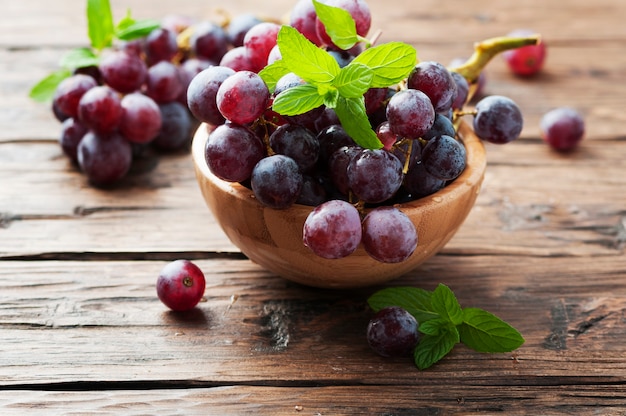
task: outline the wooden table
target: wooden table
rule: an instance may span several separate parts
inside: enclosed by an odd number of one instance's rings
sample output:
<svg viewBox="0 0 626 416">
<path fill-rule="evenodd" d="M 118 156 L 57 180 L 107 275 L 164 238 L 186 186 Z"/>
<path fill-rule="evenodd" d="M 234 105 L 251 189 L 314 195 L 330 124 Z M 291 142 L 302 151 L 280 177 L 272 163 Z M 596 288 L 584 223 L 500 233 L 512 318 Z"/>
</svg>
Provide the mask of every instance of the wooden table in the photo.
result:
<svg viewBox="0 0 626 416">
<path fill-rule="evenodd" d="M 363 333 L 370 315 L 364 300 L 378 288 L 341 291 L 313 289 L 290 283 L 265 271 L 242 256 L 225 237 L 206 208 L 195 181 L 190 156 L 186 153 L 164 157 L 148 170 L 134 173 L 115 190 L 92 189 L 62 154 L 56 141 L 60 127 L 46 106 L 28 100 L 27 93 L 32 84 L 55 68 L 65 50 L 87 44 L 83 1 L 20 0 L 3 3 L 0 28 L 0 414 L 18 414 L 204 414 L 331 415 L 344 414 L 412 415 L 476 413 L 518 415 L 594 414 L 611 415 L 626 414 L 626 143 L 624 131 L 626 123 L 626 7 L 615 0 L 446 1 L 370 1 L 375 27 L 383 30 L 381 41 L 400 40 L 416 45 L 420 59 L 446 62 L 471 53 L 473 42 L 525 27 L 541 32 L 549 48 L 546 70 L 536 79 L 515 79 L 499 58 L 488 65 L 486 93 L 507 95 L 519 103 L 526 118 L 522 138 L 507 146 L 487 145 L 488 169 L 476 206 L 457 235 L 437 256 L 415 271 L 392 283 L 432 289 L 440 282 L 452 287 L 463 306 L 483 307 L 520 329 L 527 342 L 512 354 L 481 355 L 461 346 L 429 370 L 419 371 L 410 360 L 378 358 L 368 346 Z M 178 257 L 195 261 L 208 275 L 206 299 L 194 312 L 181 315 L 168 312 L 155 295 L 156 276 L 165 263 Z M 566 105 L 580 110 L 587 122 L 587 136 L 579 150 L 565 156 L 551 151 L 539 138 L 539 119 L 547 110 Z M 205 1 L 112 0 L 117 20 L 129 6 L 137 17 L 159 18 L 173 12 L 209 18 L 218 4 Z M 240 0 L 224 5 L 233 15 L 244 11 L 281 16 L 293 2 Z"/>
</svg>

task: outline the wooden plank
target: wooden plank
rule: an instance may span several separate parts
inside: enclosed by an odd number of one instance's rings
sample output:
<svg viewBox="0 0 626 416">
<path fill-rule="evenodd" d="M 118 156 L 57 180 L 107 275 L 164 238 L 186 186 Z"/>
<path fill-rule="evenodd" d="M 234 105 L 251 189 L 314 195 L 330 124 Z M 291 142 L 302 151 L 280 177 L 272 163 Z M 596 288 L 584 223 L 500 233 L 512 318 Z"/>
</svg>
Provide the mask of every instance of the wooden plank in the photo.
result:
<svg viewBox="0 0 626 416">
<path fill-rule="evenodd" d="M 0 143 L 0 178 L 5 178 L 0 189 L 0 255 L 4 257 L 17 256 L 35 256 L 47 253 L 123 252 L 128 253 L 155 252 L 238 252 L 226 238 L 205 205 L 196 183 L 189 155 L 184 153 L 160 158 L 152 170 L 133 175 L 115 190 L 100 190 L 88 186 L 84 177 L 65 159 L 56 143 Z M 505 146 L 487 146 L 488 164 L 486 177 L 476 205 L 461 229 L 444 250 L 467 253 L 517 253 L 521 255 L 623 255 L 626 196 L 614 190 L 626 188 L 623 154 L 626 143 L 618 140 L 585 143 L 579 151 L 571 155 L 557 155 L 539 141 L 524 140 Z"/>
<path fill-rule="evenodd" d="M 156 276 L 166 262 L 63 262 L 4 262 L 0 272 L 0 388 L 38 389 L 53 383 L 101 383 L 112 386 L 122 382 L 167 382 L 183 385 L 199 382 L 214 385 L 242 384 L 279 386 L 326 385 L 412 385 L 417 386 L 510 385 L 617 384 L 626 377 L 623 315 L 626 305 L 622 280 L 625 273 L 623 259 L 615 256 L 598 257 L 591 265 L 588 258 L 569 258 L 567 268 L 551 259 L 516 256 L 451 256 L 438 255 L 418 270 L 392 283 L 433 289 L 440 282 L 452 287 L 463 306 L 481 307 L 507 320 L 525 336 L 526 344 L 512 354 L 480 354 L 460 346 L 429 371 L 419 372 L 409 359 L 385 359 L 374 354 L 365 342 L 364 331 L 371 314 L 364 301 L 376 288 L 347 291 L 318 290 L 297 285 L 271 275 L 247 260 L 197 260 L 207 276 L 206 301 L 189 314 L 170 313 L 157 299 L 154 288 Z"/>
<path fill-rule="evenodd" d="M 626 392 L 624 386 L 544 386 L 540 388 L 532 386 L 497 386 L 485 391 L 484 387 L 471 385 L 446 387 L 428 385 L 412 387 L 386 386 L 282 388 L 261 386 L 229 386 L 212 388 L 98 391 L 28 391 L 0 392 L 0 408 L 9 414 L 25 412 L 33 416 L 66 413 L 109 415 L 118 415 L 122 413 L 129 416 L 150 414 L 169 415 L 217 415 L 221 416 L 251 414 L 292 415 L 350 415 L 357 414 L 380 415 L 405 415 L 424 416 L 436 414 L 488 414 L 503 413 L 514 416 L 526 416 L 531 408 L 534 414 L 551 415 L 594 414 L 598 411 L 596 403 L 602 403 L 601 411 L 604 416 L 622 416 L 626 410 L 624 403 Z"/>
</svg>

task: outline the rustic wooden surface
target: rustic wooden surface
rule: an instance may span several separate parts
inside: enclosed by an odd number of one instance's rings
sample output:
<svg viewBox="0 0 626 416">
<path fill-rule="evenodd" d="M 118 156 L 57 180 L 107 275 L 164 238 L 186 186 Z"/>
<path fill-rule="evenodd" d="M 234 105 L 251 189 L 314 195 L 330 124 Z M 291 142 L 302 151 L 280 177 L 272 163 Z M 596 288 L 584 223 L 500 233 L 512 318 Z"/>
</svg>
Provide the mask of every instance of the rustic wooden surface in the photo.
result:
<svg viewBox="0 0 626 416">
<path fill-rule="evenodd" d="M 68 414 L 220 414 L 316 415 L 357 414 L 402 415 L 458 414 L 626 414 L 626 142 L 624 133 L 626 94 L 626 6 L 616 1 L 430 1 L 370 0 L 375 27 L 383 29 L 383 40 L 401 40 L 416 45 L 420 58 L 446 61 L 471 54 L 472 42 L 525 27 L 541 32 L 550 49 L 544 74 L 529 81 L 511 76 L 501 60 L 494 60 L 487 70 L 487 92 L 508 95 L 521 105 L 526 122 L 521 140 L 506 146 L 487 146 L 488 170 L 476 206 L 461 229 L 443 251 L 420 268 L 393 283 L 433 289 L 439 282 L 450 285 L 463 305 L 486 308 L 513 324 L 526 337 L 526 344 L 512 354 L 484 355 L 459 346 L 430 370 L 419 372 L 410 361 L 382 359 L 370 351 L 363 334 L 369 315 L 364 299 L 377 288 L 343 291 L 327 291 L 299 286 L 267 273 L 240 255 L 215 224 L 198 191 L 188 153 L 175 154 L 144 165 L 115 190 L 94 190 L 67 161 L 56 142 L 59 126 L 46 106 L 28 101 L 27 92 L 34 82 L 55 68 L 62 52 L 87 43 L 83 1 L 22 0 L 3 3 L 0 28 L 0 414 Z M 206 301 L 187 315 L 168 312 L 155 296 L 154 284 L 159 270 L 169 260 L 185 257 L 196 261 L 208 276 Z M 587 136 L 579 151 L 564 156 L 551 151 L 539 140 L 539 119 L 549 108 L 565 105 L 580 109 L 587 121 Z M 112 0 L 117 19 L 129 6 L 137 17 L 159 17 L 174 12 L 204 17 L 214 16 L 216 6 L 207 1 Z M 275 16 L 285 13 L 293 2 L 239 0 L 226 4 L 232 14 L 248 11 Z"/>
</svg>

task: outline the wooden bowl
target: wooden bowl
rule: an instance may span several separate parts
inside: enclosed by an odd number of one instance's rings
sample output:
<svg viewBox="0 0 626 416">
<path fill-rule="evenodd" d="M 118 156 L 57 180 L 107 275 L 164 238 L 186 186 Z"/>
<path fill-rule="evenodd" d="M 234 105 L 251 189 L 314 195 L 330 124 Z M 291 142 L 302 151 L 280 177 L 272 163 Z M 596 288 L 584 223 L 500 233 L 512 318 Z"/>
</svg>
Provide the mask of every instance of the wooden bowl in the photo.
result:
<svg viewBox="0 0 626 416">
<path fill-rule="evenodd" d="M 467 150 L 467 165 L 463 173 L 454 181 L 436 193 L 421 199 L 398 205 L 401 210 L 410 217 L 418 232 L 418 245 L 414 253 L 405 262 L 389 264 L 378 262 L 370 257 L 361 246 L 353 254 L 341 259 L 328 259 L 320 258 L 302 244 L 303 225 L 312 207 L 298 204 L 284 210 L 276 210 L 262 206 L 255 198 L 251 190 L 239 184 L 223 181 L 211 173 L 205 160 L 205 144 L 208 136 L 206 124 L 199 127 L 193 139 L 192 153 L 197 179 L 205 201 L 228 238 L 249 258 L 264 268 L 286 279 L 313 287 L 343 289 L 369 286 L 383 283 L 398 277 L 414 269 L 438 252 L 454 235 L 466 218 L 474 204 L 480 189 L 486 166 L 485 150 L 482 143 L 473 133 L 467 124 L 462 123 L 459 132 Z"/>
</svg>

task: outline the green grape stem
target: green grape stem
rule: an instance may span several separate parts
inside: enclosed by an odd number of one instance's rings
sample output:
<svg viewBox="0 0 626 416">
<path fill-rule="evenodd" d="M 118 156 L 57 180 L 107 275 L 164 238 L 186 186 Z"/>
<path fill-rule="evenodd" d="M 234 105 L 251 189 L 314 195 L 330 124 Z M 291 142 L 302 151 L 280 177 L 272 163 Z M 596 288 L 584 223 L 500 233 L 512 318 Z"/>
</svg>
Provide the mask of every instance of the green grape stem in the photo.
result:
<svg viewBox="0 0 626 416">
<path fill-rule="evenodd" d="M 482 70 L 493 57 L 502 52 L 507 50 L 519 48 L 524 46 L 540 44 L 541 40 L 540 35 L 534 35 L 527 37 L 497 37 L 484 40 L 474 45 L 474 54 L 464 63 L 455 67 L 449 68 L 449 70 L 457 72 L 463 76 L 471 83 L 475 81 L 479 76 Z"/>
</svg>

